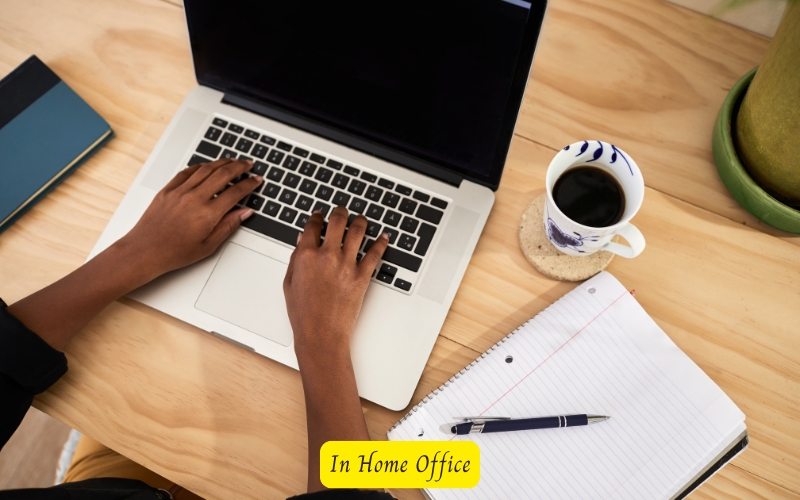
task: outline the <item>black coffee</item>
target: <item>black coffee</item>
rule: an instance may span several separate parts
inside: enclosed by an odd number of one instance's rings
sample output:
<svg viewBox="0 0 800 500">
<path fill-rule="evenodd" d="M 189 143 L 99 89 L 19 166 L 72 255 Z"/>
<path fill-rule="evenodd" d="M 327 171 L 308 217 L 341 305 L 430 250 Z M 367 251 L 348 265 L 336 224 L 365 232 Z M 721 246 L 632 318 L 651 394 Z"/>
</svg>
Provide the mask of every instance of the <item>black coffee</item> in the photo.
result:
<svg viewBox="0 0 800 500">
<path fill-rule="evenodd" d="M 587 166 L 582 166 L 565 171 L 558 179 L 553 189 L 553 197 L 556 205 L 568 218 L 582 225 L 599 228 L 613 225 L 621 220 L 625 206 L 624 193 L 616 179 L 608 173 L 598 168 Z"/>
</svg>

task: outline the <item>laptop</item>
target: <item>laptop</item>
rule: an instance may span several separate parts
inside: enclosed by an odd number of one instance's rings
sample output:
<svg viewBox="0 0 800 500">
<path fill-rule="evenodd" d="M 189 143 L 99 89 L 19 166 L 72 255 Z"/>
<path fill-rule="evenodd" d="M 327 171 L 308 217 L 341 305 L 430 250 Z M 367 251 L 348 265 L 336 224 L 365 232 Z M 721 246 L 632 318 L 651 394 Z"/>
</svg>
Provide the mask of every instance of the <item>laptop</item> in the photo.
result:
<svg viewBox="0 0 800 500">
<path fill-rule="evenodd" d="M 352 339 L 352 358 L 360 396 L 395 411 L 408 406 L 492 207 L 519 112 L 545 10 L 545 1 L 501 0 L 409 0 L 403 3 L 352 1 L 348 2 L 215 0 L 183 0 L 198 85 L 186 97 L 92 251 L 91 258 L 130 230 L 162 187 L 185 166 L 222 158 L 247 158 L 254 162 L 253 173 L 266 178 L 259 189 L 240 202 L 255 212 L 211 258 L 162 277 L 130 294 L 133 299 L 276 361 L 298 368 L 281 284 L 297 237 L 313 210 L 321 210 L 327 217 L 337 204 L 366 216 L 370 225 L 359 258 L 382 231 L 390 235 L 390 244 L 369 286 Z"/>
</svg>

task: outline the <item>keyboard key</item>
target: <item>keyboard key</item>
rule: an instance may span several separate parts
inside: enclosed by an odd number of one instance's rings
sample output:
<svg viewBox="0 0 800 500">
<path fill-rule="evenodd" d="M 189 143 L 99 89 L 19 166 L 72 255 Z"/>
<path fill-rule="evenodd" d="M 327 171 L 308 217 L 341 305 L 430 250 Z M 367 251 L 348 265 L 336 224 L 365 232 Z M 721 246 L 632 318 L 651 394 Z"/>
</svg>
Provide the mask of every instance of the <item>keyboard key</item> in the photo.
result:
<svg viewBox="0 0 800 500">
<path fill-rule="evenodd" d="M 254 131 L 248 130 L 246 130 L 244 135 L 247 137 L 252 138 L 250 139 L 258 140 L 260 136 L 260 134 Z"/>
<path fill-rule="evenodd" d="M 264 189 L 263 194 L 271 198 L 277 198 L 281 189 L 279 185 L 271 183 L 268 183 Z"/>
<path fill-rule="evenodd" d="M 196 152 L 206 156 L 214 159 L 218 157 L 222 149 L 220 146 L 210 143 L 206 141 L 201 141 L 196 150 Z"/>
<path fill-rule="evenodd" d="M 231 147 L 236 143 L 237 137 L 236 135 L 229 133 L 225 133 L 222 137 L 219 142 L 226 146 Z"/>
<path fill-rule="evenodd" d="M 297 238 L 301 231 L 271 219 L 257 214 L 254 214 L 242 222 L 242 226 L 278 240 L 292 246 L 296 246 Z"/>
<path fill-rule="evenodd" d="M 348 188 L 348 192 L 352 193 L 356 195 L 361 195 L 366 187 L 365 183 L 356 179 L 353 179 Z"/>
<path fill-rule="evenodd" d="M 370 204 L 370 205 L 366 212 L 366 216 L 373 219 L 380 220 L 383 214 L 384 210 L 382 206 L 375 204 Z"/>
<path fill-rule="evenodd" d="M 349 206 L 349 210 L 358 214 L 362 214 L 366 208 L 367 204 L 365 200 L 358 198 L 354 198 Z"/>
<path fill-rule="evenodd" d="M 279 200 L 280 201 L 288 205 L 292 205 L 297 197 L 297 193 L 288 189 L 284 188 L 280 195 Z"/>
<path fill-rule="evenodd" d="M 316 169 L 316 165 L 308 161 L 304 161 L 301 166 L 299 170 L 300 173 L 307 176 L 311 177 L 314 173 Z"/>
<path fill-rule="evenodd" d="M 231 123 L 228 127 L 228 129 L 236 133 L 242 133 L 244 129 L 243 127 Z"/>
<path fill-rule="evenodd" d="M 220 136 L 223 132 L 219 129 L 214 127 L 209 127 L 209 128 L 205 134 L 204 137 L 212 141 L 217 141 Z"/>
<path fill-rule="evenodd" d="M 348 165 L 344 167 L 344 172 L 350 175 L 354 176 L 358 176 L 360 171 L 358 169 Z"/>
<path fill-rule="evenodd" d="M 406 234 L 403 234 L 398 241 L 397 246 L 408 251 L 410 251 L 413 249 L 417 239 L 413 237 Z"/>
<path fill-rule="evenodd" d="M 350 179 L 348 176 L 341 174 L 336 174 L 333 179 L 334 180 L 330 183 L 334 186 L 340 189 L 345 189 Z"/>
<path fill-rule="evenodd" d="M 416 249 L 413 251 L 418 255 L 423 256 L 427 253 L 436 230 L 437 229 L 433 226 L 423 223 L 419 229 L 417 233 L 420 239 Z"/>
<path fill-rule="evenodd" d="M 443 209 L 443 210 L 447 208 L 448 204 L 446 201 L 437 198 L 433 198 L 430 203 L 434 206 Z"/>
<path fill-rule="evenodd" d="M 412 234 L 414 234 L 417 228 L 419 221 L 410 217 L 405 216 L 400 226 L 401 229 Z"/>
<path fill-rule="evenodd" d="M 425 205 L 420 205 L 420 206 L 416 214 L 416 216 L 426 221 L 430 222 L 434 224 L 439 224 L 444 213 L 440 211 Z"/>
<path fill-rule="evenodd" d="M 293 171 L 297 169 L 301 162 L 301 160 L 295 156 L 293 156 L 289 155 L 283 163 L 283 166 L 288 169 Z"/>
<path fill-rule="evenodd" d="M 270 200 L 268 200 L 265 207 L 264 206 L 263 212 L 273 217 L 277 217 L 279 210 L 281 206 L 280 204 Z"/>
<path fill-rule="evenodd" d="M 398 268 L 387 263 L 383 263 L 380 268 L 380 272 L 389 275 L 393 277 L 395 276 L 398 270 Z"/>
<path fill-rule="evenodd" d="M 316 211 L 318 210 L 322 212 L 323 218 L 327 216 L 331 206 L 320 201 L 317 201 L 314 206 L 312 210 L 312 212 Z"/>
<path fill-rule="evenodd" d="M 385 261 L 412 271 L 417 272 L 421 266 L 422 262 L 420 258 L 393 247 L 388 247 L 381 258 Z M 366 253 L 374 243 L 375 240 L 369 240 L 363 250 Z"/>
<path fill-rule="evenodd" d="M 304 228 L 310 216 L 306 214 L 301 214 L 298 218 L 295 224 L 297 227 Z"/>
<path fill-rule="evenodd" d="M 295 147 L 293 151 L 294 154 L 302 158 L 307 158 L 309 154 L 309 152 L 308 151 L 298 147 Z"/>
<path fill-rule="evenodd" d="M 256 144 L 254 148 L 253 149 L 252 154 L 256 157 L 262 159 L 264 159 L 266 155 L 269 150 L 269 148 L 261 144 Z"/>
<path fill-rule="evenodd" d="M 333 173 L 332 171 L 323 167 L 318 170 L 318 171 L 315 177 L 315 179 L 321 182 L 328 182 L 330 179 Z"/>
<path fill-rule="evenodd" d="M 250 139 L 240 138 L 237 143 L 235 147 L 235 149 L 239 151 L 244 153 L 248 153 L 253 143 Z"/>
<path fill-rule="evenodd" d="M 261 197 L 256 195 L 251 195 L 247 201 L 246 206 L 256 211 L 260 210 L 265 200 Z"/>
<path fill-rule="evenodd" d="M 394 182 L 382 178 L 378 180 L 378 185 L 379 185 L 387 189 L 393 189 L 394 187 Z"/>
<path fill-rule="evenodd" d="M 267 164 L 259 161 L 256 161 L 251 171 L 252 173 L 256 175 L 263 176 L 265 175 L 269 167 Z"/>
<path fill-rule="evenodd" d="M 191 166 L 202 163 L 207 163 L 211 161 L 213 161 L 198 155 L 194 154 L 186 165 Z"/>
<path fill-rule="evenodd" d="M 366 195 L 365 193 L 366 198 L 372 201 L 379 201 L 383 192 L 383 190 L 379 188 L 374 186 L 370 186 L 367 190 Z"/>
<path fill-rule="evenodd" d="M 225 149 L 220 156 L 220 159 L 236 159 L 238 154 L 234 151 L 229 149 Z"/>
<path fill-rule="evenodd" d="M 291 152 L 293 148 L 291 145 L 282 141 L 279 141 L 276 147 L 284 151 Z"/>
<path fill-rule="evenodd" d="M 313 161 L 317 163 L 323 164 L 326 160 L 325 157 L 315 153 L 311 153 L 310 158 Z"/>
<path fill-rule="evenodd" d="M 343 165 L 341 162 L 336 161 L 332 159 L 329 159 L 326 164 L 328 166 L 336 170 L 341 170 L 341 169 Z"/>
<path fill-rule="evenodd" d="M 284 207 L 282 211 L 279 216 L 279 219 L 290 224 L 294 221 L 297 215 L 298 211 L 288 207 Z"/>
<path fill-rule="evenodd" d="M 385 194 L 381 203 L 391 208 L 396 208 L 400 198 L 399 196 L 393 193 L 387 191 Z"/>
<path fill-rule="evenodd" d="M 395 189 L 395 191 L 396 191 L 406 196 L 407 196 L 411 195 L 412 191 L 412 189 L 405 186 L 401 185 L 398 184 Z"/>
<path fill-rule="evenodd" d="M 366 172 L 362 172 L 360 178 L 368 182 L 374 183 L 377 179 L 377 176 L 373 174 Z"/>
<path fill-rule="evenodd" d="M 301 178 L 296 174 L 291 173 L 287 173 L 286 177 L 284 179 L 283 184 L 287 186 L 292 188 L 296 188 Z"/>
<path fill-rule="evenodd" d="M 303 211 L 310 212 L 313 203 L 313 199 L 305 195 L 301 195 L 296 203 L 295 207 Z"/>
<path fill-rule="evenodd" d="M 313 194 L 317 186 L 317 183 L 309 179 L 304 179 L 301 184 L 299 190 L 302 192 L 309 194 Z"/>
<path fill-rule="evenodd" d="M 388 284 L 392 284 L 394 277 L 390 275 L 380 272 L 379 272 L 377 276 L 378 280 Z"/>
<path fill-rule="evenodd" d="M 380 235 L 380 233 L 382 226 L 376 222 L 372 221 L 368 221 L 368 223 L 366 231 L 366 235 L 371 237 L 376 238 Z"/>
<path fill-rule="evenodd" d="M 228 122 L 219 118 L 214 118 L 213 120 L 213 124 L 223 128 L 227 126 L 228 124 Z"/>
<path fill-rule="evenodd" d="M 426 203 L 430 200 L 430 196 L 424 193 L 418 192 L 420 191 L 415 191 L 413 195 L 413 198 L 422 202 Z"/>
<path fill-rule="evenodd" d="M 273 166 L 267 175 L 267 178 L 276 182 L 280 182 L 285 172 L 281 169 Z"/>
<path fill-rule="evenodd" d="M 405 291 L 409 291 L 412 285 L 411 283 L 406 281 L 399 278 L 395 280 L 394 286 L 401 289 Z"/>
<path fill-rule="evenodd" d="M 400 221 L 401 215 L 398 213 L 391 210 L 388 210 L 386 214 L 383 219 L 383 222 L 393 227 L 397 227 Z"/>
<path fill-rule="evenodd" d="M 274 138 L 266 136 L 267 135 L 262 135 L 260 139 L 260 141 L 266 144 L 271 146 L 275 144 L 276 140 Z"/>
<path fill-rule="evenodd" d="M 321 184 L 317 191 L 315 196 L 325 201 L 329 201 L 333 193 L 333 188 Z"/>
<path fill-rule="evenodd" d="M 384 233 L 389 237 L 389 244 L 394 244 L 397 237 L 399 233 L 397 230 L 387 227 L 384 227 L 383 232 Z"/>
<path fill-rule="evenodd" d="M 268 162 L 276 164 L 280 164 L 283 159 L 285 155 L 285 154 L 281 152 L 276 149 L 273 149 L 269 154 L 267 158 Z"/>
<path fill-rule="evenodd" d="M 405 213 L 409 214 L 413 214 L 417 206 L 416 202 L 408 198 L 403 198 L 402 202 L 400 203 L 399 210 Z"/>
<path fill-rule="evenodd" d="M 332 203 L 336 206 L 347 206 L 347 204 L 350 199 L 350 195 L 347 194 L 341 191 L 338 191 L 333 198 Z"/>
</svg>

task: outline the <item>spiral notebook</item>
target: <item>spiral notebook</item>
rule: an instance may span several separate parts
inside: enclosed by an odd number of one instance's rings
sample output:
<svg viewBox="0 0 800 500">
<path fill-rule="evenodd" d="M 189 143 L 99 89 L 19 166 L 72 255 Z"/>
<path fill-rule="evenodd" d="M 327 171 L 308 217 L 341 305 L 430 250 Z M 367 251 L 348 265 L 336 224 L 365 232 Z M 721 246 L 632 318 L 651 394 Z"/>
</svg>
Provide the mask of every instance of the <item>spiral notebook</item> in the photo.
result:
<svg viewBox="0 0 800 500">
<path fill-rule="evenodd" d="M 744 414 L 707 375 L 671 341 L 619 281 L 606 271 L 583 283 L 502 340 L 420 402 L 387 433 L 390 440 L 474 440 L 481 448 L 481 481 L 473 489 L 429 489 L 424 492 L 433 499 L 494 499 L 523 498 L 552 499 L 677 499 L 687 495 L 748 445 Z M 501 416 L 517 418 L 583 413 L 612 416 L 607 422 L 572 428 L 454 436 L 442 430 L 458 416 Z"/>
</svg>

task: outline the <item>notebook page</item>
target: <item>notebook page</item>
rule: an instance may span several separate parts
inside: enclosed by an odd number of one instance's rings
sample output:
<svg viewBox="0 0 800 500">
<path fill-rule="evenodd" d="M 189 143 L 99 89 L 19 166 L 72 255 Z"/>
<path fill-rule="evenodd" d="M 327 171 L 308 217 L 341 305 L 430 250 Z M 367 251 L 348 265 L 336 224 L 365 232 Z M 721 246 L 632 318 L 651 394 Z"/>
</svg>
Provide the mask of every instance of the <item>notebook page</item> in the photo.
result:
<svg viewBox="0 0 800 500">
<path fill-rule="evenodd" d="M 729 443 L 723 441 L 745 418 L 738 408 L 663 332 L 615 278 L 606 271 L 576 288 L 516 331 L 418 405 L 389 435 L 390 440 L 445 440 L 453 437 L 440 431 L 440 426 L 460 415 L 508 416 L 514 418 L 579 413 L 610 415 L 612 420 L 584 427 L 462 436 L 452 438 L 473 440 L 481 446 L 481 483 L 471 490 L 427 490 L 434 499 L 446 499 L 535 497 L 540 498 L 668 498 Z"/>
</svg>

